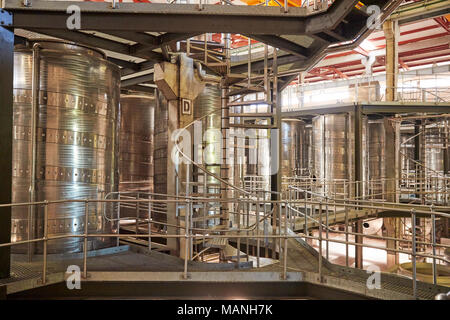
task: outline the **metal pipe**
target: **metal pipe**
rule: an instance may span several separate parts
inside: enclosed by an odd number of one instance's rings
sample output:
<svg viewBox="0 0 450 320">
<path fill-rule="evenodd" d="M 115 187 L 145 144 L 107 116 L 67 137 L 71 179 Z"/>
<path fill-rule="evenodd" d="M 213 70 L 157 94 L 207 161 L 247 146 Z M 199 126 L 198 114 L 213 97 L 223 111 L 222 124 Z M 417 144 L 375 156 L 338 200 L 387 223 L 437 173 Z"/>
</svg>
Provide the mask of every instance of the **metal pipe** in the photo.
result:
<svg viewBox="0 0 450 320">
<path fill-rule="evenodd" d="M 29 202 L 35 202 L 36 198 L 36 188 L 37 154 L 37 124 L 39 116 L 39 103 L 40 81 L 40 49 L 41 47 L 39 43 L 34 43 L 32 50 L 32 59 L 33 63 L 32 70 L 32 99 L 31 122 L 31 166 L 29 192 Z M 28 213 L 28 241 L 35 237 L 34 230 L 35 225 L 33 220 L 36 218 L 35 209 L 35 205 L 30 205 Z M 34 245 L 30 242 L 28 245 L 28 261 L 31 262 L 34 251 Z"/>
</svg>

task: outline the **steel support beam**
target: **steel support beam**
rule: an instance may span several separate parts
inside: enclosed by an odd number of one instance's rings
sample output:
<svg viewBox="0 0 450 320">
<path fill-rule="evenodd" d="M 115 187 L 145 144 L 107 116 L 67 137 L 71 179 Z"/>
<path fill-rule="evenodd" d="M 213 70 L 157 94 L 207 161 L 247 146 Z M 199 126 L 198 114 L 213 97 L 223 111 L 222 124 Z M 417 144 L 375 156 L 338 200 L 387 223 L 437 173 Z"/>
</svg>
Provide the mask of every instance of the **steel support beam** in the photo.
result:
<svg viewBox="0 0 450 320">
<path fill-rule="evenodd" d="M 161 53 L 154 52 L 149 49 L 145 51 L 139 52 L 135 52 L 133 45 L 130 45 L 123 43 L 100 37 L 90 34 L 77 31 L 63 30 L 47 28 L 32 28 L 31 31 L 65 40 L 71 41 L 85 45 L 98 48 L 115 52 L 123 54 L 130 55 L 144 59 L 152 60 L 157 61 L 163 61 Z"/>
<path fill-rule="evenodd" d="M 144 75 L 124 80 L 121 81 L 121 87 L 124 88 L 135 85 L 148 82 L 153 82 L 154 80 L 154 74 L 152 73 L 150 74 Z"/>
<path fill-rule="evenodd" d="M 386 101 L 396 101 L 397 80 L 398 70 L 398 48 L 399 30 L 398 22 L 396 21 L 387 20 L 383 25 L 386 42 Z"/>
<path fill-rule="evenodd" d="M 258 41 L 262 42 L 279 49 L 304 59 L 306 58 L 311 54 L 308 49 L 294 42 L 290 41 L 278 36 L 272 35 L 253 35 L 252 38 Z"/>
<path fill-rule="evenodd" d="M 12 203 L 11 193 L 12 181 L 12 148 L 13 116 L 13 75 L 14 31 L 0 26 L 0 121 L 0 148 L 1 152 L 0 163 L 0 204 Z M 11 208 L 0 208 L 0 243 L 9 243 L 11 240 Z M 0 278 L 6 278 L 10 276 L 10 247 L 0 248 Z M 2 25 L 10 25 L 12 17 L 8 12 L 1 10 L 0 15 L 0 20 Z"/>
<path fill-rule="evenodd" d="M 363 181 L 363 152 L 362 143 L 363 145 L 362 136 L 363 132 L 362 119 L 363 115 L 362 113 L 362 109 L 360 105 L 355 105 L 353 122 L 354 120 L 354 176 L 357 183 L 355 184 L 354 195 L 356 199 L 360 199 L 362 195 L 362 186 L 361 182 Z M 355 268 L 363 269 L 363 247 L 359 245 L 355 247 Z M 357 233 L 363 233 L 362 220 L 358 219 L 355 224 Z M 355 236 L 355 242 L 362 244 L 363 240 L 363 236 Z"/>
<path fill-rule="evenodd" d="M 121 3 L 119 7 L 113 9 L 109 3 L 99 2 L 45 1 L 41 0 L 33 0 L 32 5 L 28 7 L 23 6 L 22 0 L 5 0 L 5 8 L 14 13 L 14 27 L 27 29 L 32 28 L 66 29 L 66 20 L 71 15 L 67 13 L 67 6 L 74 5 L 79 7 L 82 15 L 81 26 L 82 30 L 145 31 L 179 33 L 194 32 L 220 32 L 260 34 L 313 34 L 325 30 L 333 30 L 354 8 L 359 0 L 337 0 L 326 10 L 312 15 L 307 12 L 306 8 L 290 7 L 288 13 L 278 7 L 264 6 L 233 6 L 203 5 L 200 11 L 197 4 L 132 3 Z M 273 28 L 275 24 L 277 28 Z"/>
</svg>

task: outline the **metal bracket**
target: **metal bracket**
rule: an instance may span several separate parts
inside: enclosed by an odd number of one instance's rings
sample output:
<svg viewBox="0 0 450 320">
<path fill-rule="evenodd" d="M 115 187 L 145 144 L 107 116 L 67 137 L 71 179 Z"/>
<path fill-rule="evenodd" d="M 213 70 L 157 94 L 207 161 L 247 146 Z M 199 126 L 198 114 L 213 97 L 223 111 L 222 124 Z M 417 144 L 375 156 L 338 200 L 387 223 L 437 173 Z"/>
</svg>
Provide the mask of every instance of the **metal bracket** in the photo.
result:
<svg viewBox="0 0 450 320">
<path fill-rule="evenodd" d="M 0 26 L 6 27 L 8 26 L 12 26 L 12 22 L 13 18 L 12 17 L 12 13 L 2 9 L 0 11 Z"/>
</svg>

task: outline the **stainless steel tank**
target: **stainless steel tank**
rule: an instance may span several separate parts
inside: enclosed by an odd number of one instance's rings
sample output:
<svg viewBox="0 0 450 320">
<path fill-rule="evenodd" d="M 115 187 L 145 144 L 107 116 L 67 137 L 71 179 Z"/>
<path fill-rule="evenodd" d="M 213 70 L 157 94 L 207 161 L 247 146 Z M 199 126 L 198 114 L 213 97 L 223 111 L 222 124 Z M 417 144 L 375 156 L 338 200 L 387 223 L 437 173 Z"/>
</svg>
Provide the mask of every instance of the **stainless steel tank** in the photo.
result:
<svg viewBox="0 0 450 320">
<path fill-rule="evenodd" d="M 448 136 L 447 138 L 448 125 L 445 120 L 440 120 L 436 122 L 425 127 L 425 163 L 426 168 L 427 176 L 442 176 L 444 173 L 445 162 L 446 144 L 446 141 L 448 145 Z"/>
<path fill-rule="evenodd" d="M 169 135 L 168 137 L 169 123 L 168 102 L 160 90 L 155 90 L 154 133 L 154 150 L 153 154 L 154 170 L 154 175 L 153 179 L 154 185 L 154 192 L 161 194 L 168 194 L 167 176 L 168 170 L 168 149 Z M 162 212 L 151 213 L 154 220 L 163 222 L 167 221 L 167 215 Z M 168 199 L 161 195 L 160 199 Z M 163 228 L 162 224 L 159 228 Z"/>
<path fill-rule="evenodd" d="M 154 167 L 153 163 L 154 135 L 154 117 L 155 101 L 154 97 L 146 95 L 121 95 L 120 101 L 121 107 L 119 148 L 120 152 L 119 165 L 120 182 L 119 187 L 119 191 L 142 191 L 153 192 L 153 175 Z"/>
<path fill-rule="evenodd" d="M 308 167 L 308 147 L 306 127 L 304 121 L 297 119 L 284 119 L 282 122 L 281 135 L 282 133 L 282 164 L 281 168 L 283 177 L 290 177 L 302 175 Z"/>
<path fill-rule="evenodd" d="M 36 114 L 37 124 L 36 135 L 35 168 L 32 163 L 33 154 L 32 141 L 32 87 L 33 53 L 31 47 L 17 47 L 14 54 L 13 176 L 12 199 L 14 203 L 27 202 L 31 200 L 92 199 L 102 198 L 108 192 L 117 191 L 118 182 L 117 169 L 117 123 L 119 111 L 120 79 L 119 68 L 107 61 L 103 53 L 94 49 L 57 41 L 38 41 L 40 48 L 35 48 L 35 53 L 40 57 L 36 64 L 39 95 Z M 63 203 L 48 205 L 48 235 L 79 234 L 84 231 L 85 203 Z M 29 228 L 32 237 L 42 237 L 44 228 L 44 207 L 36 206 L 35 211 L 31 213 L 27 207 L 15 207 L 12 212 L 12 241 L 27 240 Z M 89 206 L 89 220 L 88 229 L 90 233 L 111 233 L 111 224 L 103 218 L 103 204 L 92 202 Z M 83 238 L 66 238 L 48 242 L 48 253 L 77 252 L 83 249 Z M 108 246 L 111 239 L 91 238 L 87 249 L 93 249 Z M 24 252 L 27 248 L 14 246 L 16 252 Z M 34 251 L 41 252 L 42 244 L 36 244 Z M 29 190 L 34 185 L 35 194 L 34 199 Z M 34 184 L 31 172 L 35 169 L 36 174 Z"/>
<path fill-rule="evenodd" d="M 201 163 L 208 171 L 220 177 L 220 169 L 222 158 L 221 111 L 221 90 L 219 86 L 215 84 L 209 84 L 207 83 L 202 91 L 193 102 L 193 109 L 194 118 L 197 122 L 195 126 L 198 131 L 194 133 L 194 145 L 197 149 L 197 162 Z M 193 187 L 197 192 L 211 194 L 220 194 L 220 182 L 212 176 L 199 175 L 197 174 L 192 178 L 200 185 Z M 220 223 L 220 218 L 198 221 L 195 226 L 207 228 Z M 207 215 L 212 216 L 218 213 L 219 207 L 212 206 L 207 210 Z M 203 207 L 197 214 L 203 216 Z M 199 173 L 203 173 L 194 167 L 194 172 Z"/>
<path fill-rule="evenodd" d="M 378 120 L 372 120 L 368 121 L 368 172 L 368 189 L 371 192 L 367 195 L 371 198 L 380 199 L 384 197 L 384 180 L 386 177 L 386 136 L 385 121 L 382 119 Z"/>
<path fill-rule="evenodd" d="M 333 197 L 342 198 L 346 196 L 352 196 L 355 187 L 354 182 L 354 173 L 355 169 L 354 160 L 354 119 L 352 114 L 346 114 L 337 114 L 321 115 L 314 118 L 312 122 L 313 130 L 313 146 L 314 160 L 313 177 L 315 181 L 315 190 L 320 193 Z M 368 168 L 365 163 L 367 158 L 365 145 L 366 143 L 366 124 L 367 118 L 363 117 L 363 124 L 362 150 L 363 160 L 363 168 Z M 365 174 L 366 170 L 363 170 L 363 181 L 366 179 Z M 364 188 L 364 184 L 360 184 L 358 188 Z M 361 190 L 363 194 L 366 191 Z"/>
</svg>

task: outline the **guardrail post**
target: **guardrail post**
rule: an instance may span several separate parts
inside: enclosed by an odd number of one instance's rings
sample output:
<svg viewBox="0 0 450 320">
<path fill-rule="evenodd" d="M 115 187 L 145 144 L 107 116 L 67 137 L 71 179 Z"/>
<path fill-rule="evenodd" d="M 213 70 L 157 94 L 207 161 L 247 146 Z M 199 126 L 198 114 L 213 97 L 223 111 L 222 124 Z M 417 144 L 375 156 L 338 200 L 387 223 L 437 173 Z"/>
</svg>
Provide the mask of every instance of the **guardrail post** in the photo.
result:
<svg viewBox="0 0 450 320">
<path fill-rule="evenodd" d="M 287 221 L 288 211 L 288 202 L 286 202 L 285 205 L 285 216 L 284 233 L 285 237 L 284 238 L 284 248 L 283 267 L 283 280 L 287 280 L 287 252 L 288 244 L 287 231 L 287 227 L 288 219 Z M 280 222 L 280 228 L 281 226 L 281 220 Z"/>
<path fill-rule="evenodd" d="M 188 264 L 189 238 L 190 240 L 189 231 L 190 233 L 189 226 L 189 215 L 190 209 L 188 209 L 191 205 L 191 200 L 186 198 L 185 222 L 185 245 L 184 270 L 183 277 L 184 279 L 188 279 L 188 274 L 187 272 L 188 268 Z"/>
<path fill-rule="evenodd" d="M 44 209 L 44 233 L 43 252 L 43 267 L 42 280 L 42 284 L 46 284 L 47 263 L 47 254 L 48 234 L 48 202 L 49 201 L 45 200 Z"/>
<path fill-rule="evenodd" d="M 140 205 L 139 200 L 140 196 L 139 192 L 137 193 L 136 194 L 136 224 L 135 228 L 136 230 L 136 234 L 139 234 L 139 221 L 140 209 Z"/>
<path fill-rule="evenodd" d="M 322 201 L 320 201 L 319 208 L 319 267 L 318 265 L 319 273 L 319 281 L 322 282 L 322 240 Z"/>
<path fill-rule="evenodd" d="M 120 205 L 121 207 L 120 197 L 121 195 L 119 191 L 118 196 L 118 201 L 119 199 L 117 211 L 118 212 L 117 227 L 117 232 L 118 236 L 116 241 L 116 245 L 119 246 L 120 246 L 120 223 L 121 219 L 120 212 Z"/>
<path fill-rule="evenodd" d="M 431 207 L 431 208 L 432 230 L 430 231 L 432 232 L 431 237 L 432 235 L 432 248 L 433 260 L 432 258 L 433 263 L 432 267 L 433 283 L 435 286 L 437 283 L 437 274 L 436 255 L 436 227 L 435 216 L 433 213 L 433 204 Z"/>
<path fill-rule="evenodd" d="M 256 223 L 257 247 L 257 268 L 261 267 L 260 266 L 260 241 L 259 234 L 260 236 L 259 217 L 260 205 L 259 198 L 260 194 L 258 192 L 257 196 L 256 209 Z M 264 198 L 263 201 L 263 205 L 265 205 L 264 202 Z M 264 192 L 261 193 L 264 195 Z"/>
<path fill-rule="evenodd" d="M 88 237 L 88 233 L 89 213 L 89 200 L 85 199 L 85 218 L 84 235 L 84 239 L 83 258 L 83 278 L 87 280 L 87 253 Z"/>
<path fill-rule="evenodd" d="M 413 295 L 416 300 L 417 298 L 417 285 L 416 264 L 416 213 L 414 209 L 411 209 L 411 215 L 412 235 L 412 269 Z"/>
<path fill-rule="evenodd" d="M 149 201 L 148 206 L 148 236 L 149 234 L 148 243 L 148 248 L 150 253 L 152 249 L 151 238 L 152 230 L 151 232 L 152 220 L 151 210 L 152 208 L 152 203 L 153 202 Z M 152 200 L 151 195 L 149 195 L 149 200 Z"/>
</svg>

